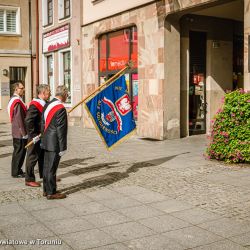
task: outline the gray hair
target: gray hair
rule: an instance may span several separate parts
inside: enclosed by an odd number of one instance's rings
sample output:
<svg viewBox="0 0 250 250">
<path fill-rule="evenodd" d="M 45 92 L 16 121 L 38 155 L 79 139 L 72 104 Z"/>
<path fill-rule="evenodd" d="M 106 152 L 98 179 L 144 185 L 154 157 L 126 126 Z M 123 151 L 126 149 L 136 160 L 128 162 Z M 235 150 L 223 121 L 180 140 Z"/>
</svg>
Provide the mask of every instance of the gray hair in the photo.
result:
<svg viewBox="0 0 250 250">
<path fill-rule="evenodd" d="M 50 90 L 50 86 L 47 84 L 41 84 L 37 86 L 37 95 L 41 93 L 46 90 Z"/>
<path fill-rule="evenodd" d="M 68 93 L 68 88 L 67 90 L 66 86 L 62 85 L 58 85 L 60 86 L 57 86 L 55 96 L 61 96 L 61 97 Z"/>
</svg>

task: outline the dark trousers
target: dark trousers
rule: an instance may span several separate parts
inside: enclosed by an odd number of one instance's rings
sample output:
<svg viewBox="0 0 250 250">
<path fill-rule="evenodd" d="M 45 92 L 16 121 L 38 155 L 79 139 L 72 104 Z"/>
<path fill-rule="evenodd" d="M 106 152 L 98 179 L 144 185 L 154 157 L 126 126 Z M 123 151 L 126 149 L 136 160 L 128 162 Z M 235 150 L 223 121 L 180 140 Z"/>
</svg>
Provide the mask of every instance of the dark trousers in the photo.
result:
<svg viewBox="0 0 250 250">
<path fill-rule="evenodd" d="M 35 144 L 33 144 L 27 149 L 26 164 L 26 172 L 25 179 L 28 183 L 29 182 L 35 181 L 34 166 L 35 168 L 36 163 L 38 163 L 39 174 L 40 178 L 43 178 L 43 174 L 44 156 L 44 150 L 40 148 L 40 144 L 39 142 Z"/>
<path fill-rule="evenodd" d="M 12 156 L 12 162 L 11 167 L 12 165 L 11 171 L 11 175 L 14 177 L 18 175 L 23 173 L 22 168 L 22 166 L 24 162 L 26 151 L 25 147 L 27 143 L 27 140 L 25 139 L 21 139 L 13 138 L 13 144 L 14 150 Z"/>
<path fill-rule="evenodd" d="M 61 157 L 58 154 L 58 152 L 53 152 L 45 150 L 44 155 L 44 161 L 43 180 L 43 191 L 47 193 L 49 195 L 55 194 L 56 192 L 56 173 L 60 160 Z"/>
</svg>

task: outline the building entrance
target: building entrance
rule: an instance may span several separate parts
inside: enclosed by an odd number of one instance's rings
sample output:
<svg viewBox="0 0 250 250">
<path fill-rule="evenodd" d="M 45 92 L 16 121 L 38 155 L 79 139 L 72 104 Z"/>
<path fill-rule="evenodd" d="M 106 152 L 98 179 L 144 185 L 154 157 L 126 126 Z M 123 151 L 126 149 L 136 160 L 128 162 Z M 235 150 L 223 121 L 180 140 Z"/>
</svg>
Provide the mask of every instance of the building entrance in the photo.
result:
<svg viewBox="0 0 250 250">
<path fill-rule="evenodd" d="M 10 96 L 12 96 L 14 92 L 13 86 L 16 82 L 21 81 L 25 87 L 25 80 L 27 69 L 27 67 L 11 67 L 9 68 L 10 76 Z M 25 95 L 23 98 L 25 102 Z"/>
<path fill-rule="evenodd" d="M 206 44 L 207 40 L 205 32 L 198 32 L 190 31 L 189 38 L 190 36 L 190 63 L 189 67 L 190 71 L 189 76 L 190 76 L 189 83 L 189 133 L 190 135 L 206 133 L 206 77 Z"/>
</svg>

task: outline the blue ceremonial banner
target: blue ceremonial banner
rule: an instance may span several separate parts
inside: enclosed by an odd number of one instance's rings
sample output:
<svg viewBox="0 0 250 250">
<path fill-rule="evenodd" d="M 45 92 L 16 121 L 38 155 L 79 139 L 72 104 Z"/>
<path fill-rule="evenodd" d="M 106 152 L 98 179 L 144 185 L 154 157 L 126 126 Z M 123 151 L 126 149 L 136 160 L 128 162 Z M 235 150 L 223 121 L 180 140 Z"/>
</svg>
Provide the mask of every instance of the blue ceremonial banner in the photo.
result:
<svg viewBox="0 0 250 250">
<path fill-rule="evenodd" d="M 133 116 L 132 106 L 130 103 L 130 99 L 127 91 L 127 87 L 124 75 L 96 94 L 88 100 L 85 104 L 88 111 L 93 121 L 96 128 L 107 147 L 110 148 L 123 139 L 135 130 L 136 126 Z"/>
</svg>

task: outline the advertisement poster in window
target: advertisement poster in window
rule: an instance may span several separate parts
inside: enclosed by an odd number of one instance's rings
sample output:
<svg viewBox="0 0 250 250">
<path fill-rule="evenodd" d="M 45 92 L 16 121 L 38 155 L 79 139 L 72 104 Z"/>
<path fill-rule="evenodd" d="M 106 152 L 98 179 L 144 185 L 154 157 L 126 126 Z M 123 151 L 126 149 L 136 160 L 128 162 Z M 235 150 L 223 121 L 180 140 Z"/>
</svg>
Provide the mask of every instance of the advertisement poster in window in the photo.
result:
<svg viewBox="0 0 250 250">
<path fill-rule="evenodd" d="M 133 97 L 132 101 L 133 107 L 134 119 L 137 120 L 138 116 L 138 74 L 132 74 L 132 83 L 133 91 L 132 89 Z"/>
</svg>

